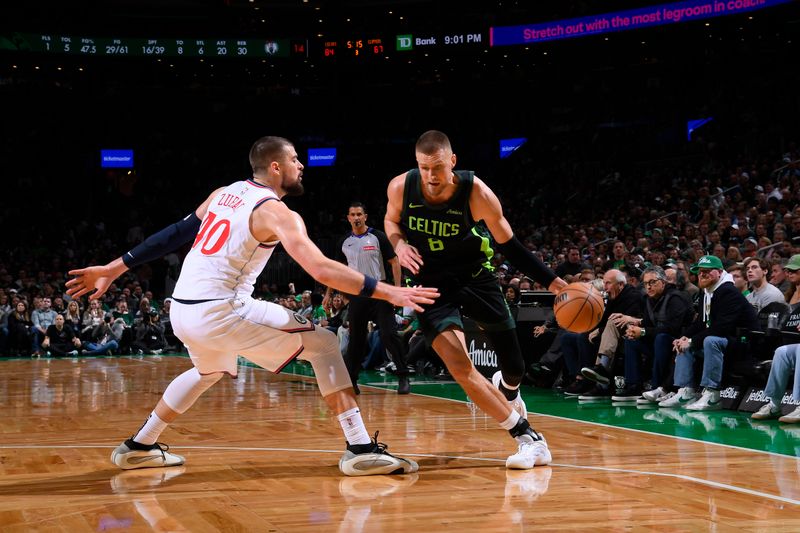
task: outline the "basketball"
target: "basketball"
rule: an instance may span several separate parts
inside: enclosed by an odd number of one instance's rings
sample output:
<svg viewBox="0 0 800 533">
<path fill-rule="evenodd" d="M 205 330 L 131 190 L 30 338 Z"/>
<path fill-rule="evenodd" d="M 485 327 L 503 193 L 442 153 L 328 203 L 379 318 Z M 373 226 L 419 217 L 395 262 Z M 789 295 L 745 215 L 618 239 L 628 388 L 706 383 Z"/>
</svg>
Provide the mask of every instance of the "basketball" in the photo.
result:
<svg viewBox="0 0 800 533">
<path fill-rule="evenodd" d="M 601 294 L 590 284 L 582 282 L 573 282 L 564 287 L 556 296 L 554 304 L 555 317 L 560 327 L 575 333 L 582 333 L 590 331 L 596 327 L 600 321 L 604 311 L 604 302 Z"/>
</svg>

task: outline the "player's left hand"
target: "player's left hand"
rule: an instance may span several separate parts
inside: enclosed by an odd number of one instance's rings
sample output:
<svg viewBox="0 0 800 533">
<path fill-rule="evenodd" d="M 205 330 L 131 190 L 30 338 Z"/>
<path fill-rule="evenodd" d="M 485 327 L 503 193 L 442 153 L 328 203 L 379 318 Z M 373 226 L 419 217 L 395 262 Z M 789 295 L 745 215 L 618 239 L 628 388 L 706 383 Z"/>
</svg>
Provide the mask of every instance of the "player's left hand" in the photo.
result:
<svg viewBox="0 0 800 533">
<path fill-rule="evenodd" d="M 402 241 L 396 246 L 395 251 L 402 267 L 406 268 L 414 274 L 418 274 L 420 268 L 423 264 L 422 258 L 418 250 L 413 246 L 403 241 Z"/>
<path fill-rule="evenodd" d="M 430 304 L 434 303 L 434 299 L 440 295 L 438 289 L 418 286 L 412 287 L 398 287 L 386 284 L 381 284 L 386 294 L 385 299 L 395 305 L 405 307 L 410 307 L 418 312 L 425 312 L 420 304 Z"/>
</svg>

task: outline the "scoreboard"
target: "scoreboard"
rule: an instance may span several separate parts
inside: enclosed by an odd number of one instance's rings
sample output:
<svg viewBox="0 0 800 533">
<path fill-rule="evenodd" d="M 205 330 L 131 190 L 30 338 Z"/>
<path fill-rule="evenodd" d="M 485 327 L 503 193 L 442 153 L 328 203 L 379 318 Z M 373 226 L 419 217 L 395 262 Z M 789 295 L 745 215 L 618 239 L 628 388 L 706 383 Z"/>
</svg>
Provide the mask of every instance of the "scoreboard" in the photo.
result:
<svg viewBox="0 0 800 533">
<path fill-rule="evenodd" d="M 438 51 L 447 52 L 489 45 L 488 30 L 476 32 L 454 32 L 438 34 L 400 35 L 385 35 L 373 34 L 353 35 L 342 38 L 291 39 L 285 38 L 242 39 L 228 38 L 166 38 L 90 37 L 58 34 L 0 33 L 0 51 L 28 52 L 80 56 L 126 57 L 198 57 L 223 58 L 327 58 L 331 60 L 353 58 L 357 59 L 382 58 L 397 52 L 420 51 Z"/>
<path fill-rule="evenodd" d="M 293 42 L 288 39 L 205 39 L 127 38 L 102 38 L 47 34 L 29 34 L 17 33 L 9 36 L 0 36 L 0 50 L 10 50 L 92 56 L 182 57 L 252 57 L 257 58 L 280 57 L 288 57 L 293 53 L 304 53 L 307 48 L 304 42 Z"/>
</svg>

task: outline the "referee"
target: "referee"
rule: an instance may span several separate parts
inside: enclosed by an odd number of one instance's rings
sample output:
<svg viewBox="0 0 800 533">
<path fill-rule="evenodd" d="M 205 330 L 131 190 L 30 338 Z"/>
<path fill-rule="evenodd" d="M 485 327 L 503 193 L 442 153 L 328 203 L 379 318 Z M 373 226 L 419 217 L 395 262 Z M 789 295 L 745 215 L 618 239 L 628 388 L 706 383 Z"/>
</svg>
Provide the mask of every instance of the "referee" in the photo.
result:
<svg viewBox="0 0 800 533">
<path fill-rule="evenodd" d="M 348 317 L 350 326 L 349 344 L 344 358 L 356 393 L 360 393 L 357 383 L 362 363 L 367 354 L 367 323 L 371 320 L 378 325 L 380 338 L 383 345 L 390 353 L 396 367 L 398 378 L 398 394 L 409 394 L 410 388 L 407 367 L 401 341 L 396 332 L 397 328 L 393 306 L 386 301 L 349 295 L 350 300 Z M 391 265 L 394 285 L 401 286 L 401 267 L 392 246 L 383 231 L 366 226 L 367 214 L 365 206 L 359 202 L 353 202 L 349 208 L 347 218 L 353 230 L 342 239 L 340 260 L 359 272 L 382 281 L 386 281 L 385 260 Z M 330 286 L 326 291 L 323 304 L 326 308 L 332 292 Z"/>
</svg>

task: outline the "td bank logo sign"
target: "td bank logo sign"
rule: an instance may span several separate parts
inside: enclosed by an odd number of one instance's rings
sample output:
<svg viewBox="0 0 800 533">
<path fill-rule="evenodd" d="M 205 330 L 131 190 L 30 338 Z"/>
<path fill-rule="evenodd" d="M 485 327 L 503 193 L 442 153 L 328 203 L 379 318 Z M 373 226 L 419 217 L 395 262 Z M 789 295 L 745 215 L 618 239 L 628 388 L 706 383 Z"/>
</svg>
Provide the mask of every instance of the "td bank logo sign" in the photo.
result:
<svg viewBox="0 0 800 533">
<path fill-rule="evenodd" d="M 396 35 L 396 47 L 397 51 L 409 51 L 413 49 L 413 36 L 409 34 L 410 35 Z"/>
<path fill-rule="evenodd" d="M 397 51 L 409 51 L 416 47 L 422 47 L 435 46 L 439 43 L 439 38 L 435 36 L 421 37 L 415 37 L 409 34 L 407 35 L 396 35 L 396 47 Z"/>
</svg>

